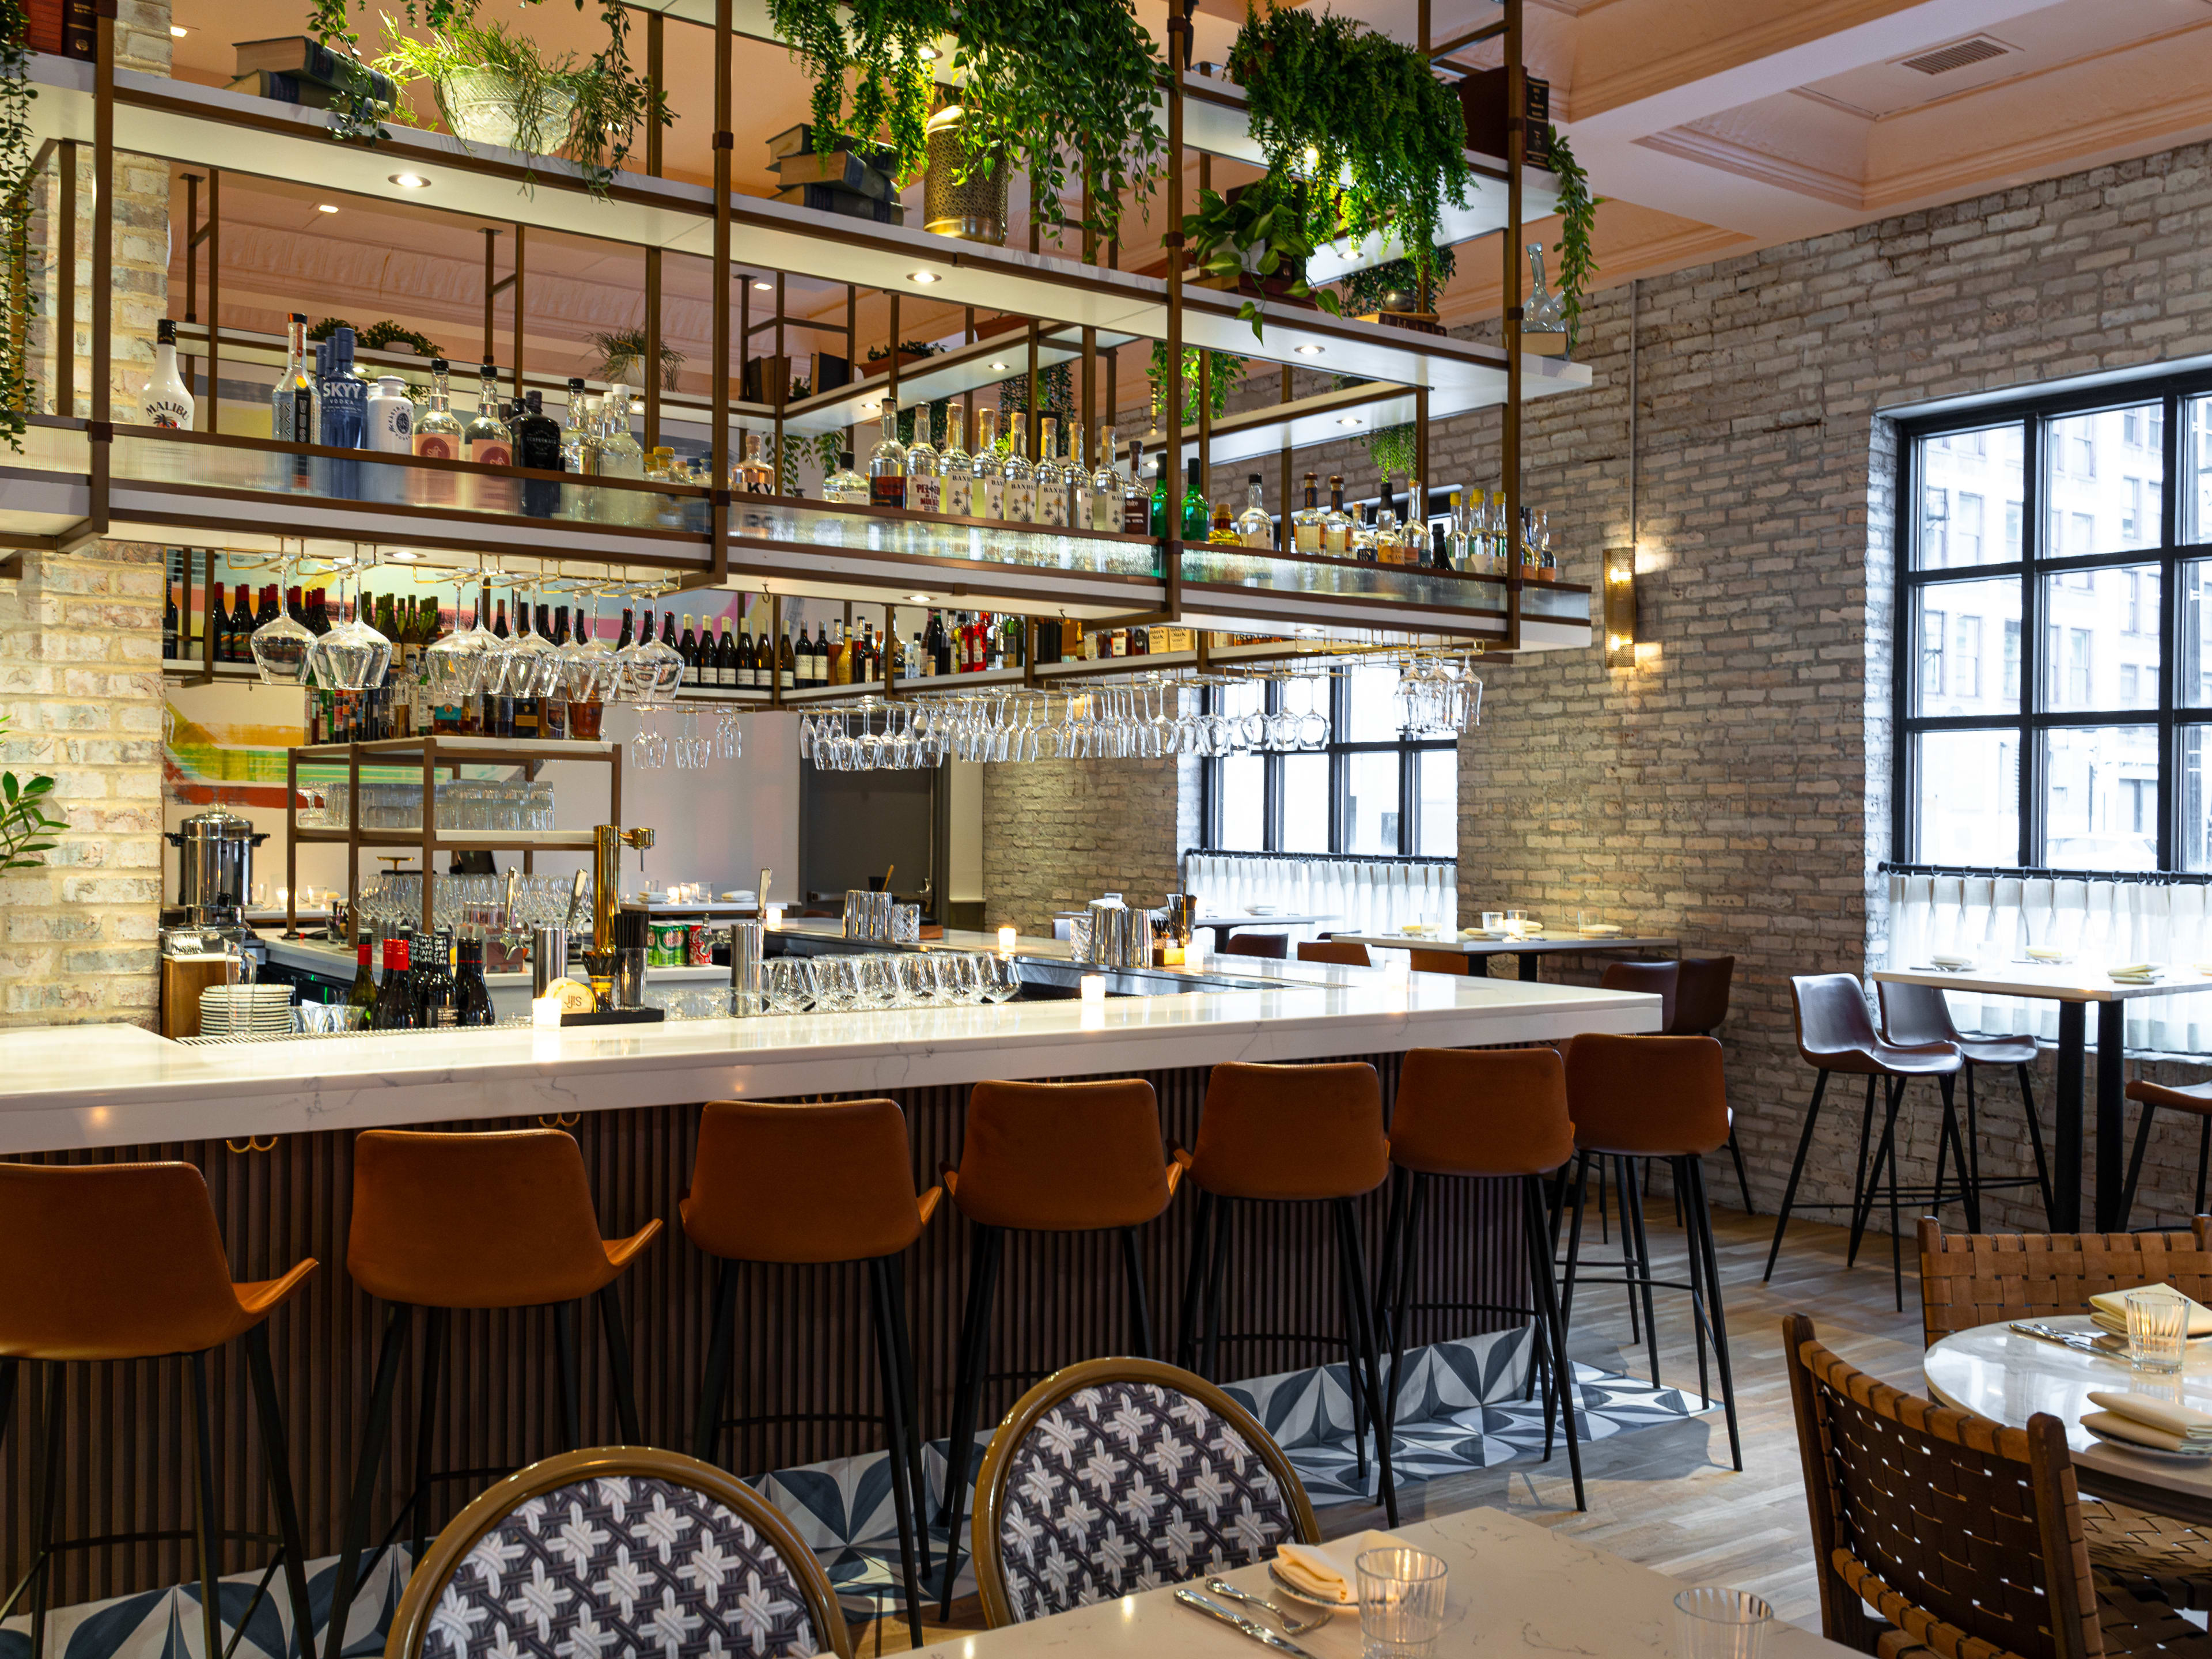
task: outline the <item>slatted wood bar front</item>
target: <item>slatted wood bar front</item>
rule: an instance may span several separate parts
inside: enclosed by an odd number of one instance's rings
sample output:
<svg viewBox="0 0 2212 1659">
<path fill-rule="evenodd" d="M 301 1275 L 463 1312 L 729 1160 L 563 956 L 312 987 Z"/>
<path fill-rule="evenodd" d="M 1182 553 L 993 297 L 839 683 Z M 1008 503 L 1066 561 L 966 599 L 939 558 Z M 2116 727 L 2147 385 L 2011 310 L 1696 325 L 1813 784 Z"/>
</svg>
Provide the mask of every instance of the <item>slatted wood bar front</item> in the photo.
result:
<svg viewBox="0 0 2212 1659">
<path fill-rule="evenodd" d="M 301 1297 L 275 1316 L 270 1331 L 311 1556 L 336 1552 L 343 1495 L 384 1315 L 344 1273 L 354 1134 L 350 1130 L 283 1137 L 264 1150 L 234 1151 L 221 1140 L 69 1153 L 71 1163 L 182 1158 L 204 1170 L 238 1279 L 271 1277 L 307 1255 L 323 1265 Z M 690 1247 L 676 1221 L 699 1120 L 696 1105 L 589 1112 L 565 1124 L 582 1146 L 604 1233 L 617 1237 L 659 1216 L 668 1229 L 626 1277 L 643 1434 L 655 1446 L 686 1447 L 703 1366 L 715 1264 Z M 185 1528 L 190 1498 L 185 1377 L 175 1361 L 66 1367 L 62 1535 L 76 1537 Z M 741 1293 L 733 1415 L 873 1413 L 880 1407 L 860 1268 L 747 1268 Z M 454 1314 L 447 1347 L 448 1404 L 436 1429 L 435 1468 L 514 1467 L 558 1449 L 551 1310 Z M 1125 1348 L 1128 1321 L 1116 1239 L 1111 1235 L 1009 1239 L 993 1348 L 994 1366 L 1036 1373 Z M 1327 1206 L 1238 1206 L 1224 1329 L 1333 1335 L 1343 1329 Z M 1423 1228 L 1422 1299 L 1518 1304 L 1525 1271 L 1512 1194 L 1490 1183 L 1438 1182 L 1431 1200 L 1448 1222 Z M 964 1277 L 968 1224 L 945 1206 L 908 1262 L 925 1432 L 945 1433 Z M 214 1355 L 216 1455 L 226 1527 L 272 1533 L 242 1353 Z M 59 1568 L 58 1601 L 80 1602 L 184 1582 L 194 1571 L 187 1544 L 110 1546 L 69 1556 Z M 723 1461 L 744 1475 L 877 1449 L 882 1431 L 872 1424 L 826 1420 L 748 1426 L 724 1441 Z M 1185 1194 L 1142 1237 L 1160 1350 L 1174 1342 L 1196 1206 Z M 958 1158 L 967 1088 L 943 1086 L 894 1092 L 908 1115 L 918 1183 Z M 27 1389 L 0 1455 L 0 1539 L 11 1578 L 27 1565 L 30 1479 L 21 1413 L 32 1403 Z M 1340 1348 L 1313 1340 L 1224 1343 L 1224 1376 L 1259 1376 L 1342 1358 Z M 1152 1072 L 1167 1144 L 1193 1144 L 1209 1072 L 1195 1067 Z M 603 1358 L 596 1341 L 585 1346 L 584 1421 L 587 1440 L 617 1437 Z M 1411 1339 L 1420 1343 L 1517 1322 L 1488 1315 L 1416 1314 Z M 396 1403 L 394 1468 L 410 1469 L 416 1389 L 411 1352 Z M 994 1421 L 1027 1383 L 1006 1377 L 991 1383 L 984 1418 Z M 1362 1209 L 1370 1272 L 1385 1216 L 1380 1191 Z M 441 1487 L 433 1524 L 450 1516 L 482 1482 Z M 249 1544 L 226 1552 L 226 1572 L 259 1565 L 266 1555 Z M 388 1474 L 376 1508 L 380 1528 L 399 1502 L 399 1476 Z M 1388 1109 L 1400 1056 L 1362 1055 L 1379 1069 Z M 514 1128 L 508 1121 L 425 1127 Z"/>
</svg>

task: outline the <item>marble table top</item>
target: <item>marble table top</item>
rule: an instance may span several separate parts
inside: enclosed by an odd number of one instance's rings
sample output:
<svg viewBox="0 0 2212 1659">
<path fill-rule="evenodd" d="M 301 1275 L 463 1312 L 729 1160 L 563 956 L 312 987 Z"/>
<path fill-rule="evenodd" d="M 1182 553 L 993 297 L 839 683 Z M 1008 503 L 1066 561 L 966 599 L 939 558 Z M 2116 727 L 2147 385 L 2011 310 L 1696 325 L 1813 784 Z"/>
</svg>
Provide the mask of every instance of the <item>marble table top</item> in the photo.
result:
<svg viewBox="0 0 2212 1659">
<path fill-rule="evenodd" d="M 2185 1464 L 2106 1444 L 2081 1427 L 2079 1419 L 2092 1410 L 2088 1392 L 2138 1392 L 2212 1412 L 2212 1339 L 2191 1342 L 2182 1372 L 2165 1375 L 2134 1371 L 2123 1352 L 2104 1358 L 2014 1332 L 1996 1323 L 1940 1339 L 1923 1356 L 1923 1369 L 1930 1392 L 1939 1401 L 2011 1426 L 2021 1427 L 2037 1412 L 2056 1415 L 2065 1426 L 2079 1483 L 2085 1490 L 2126 1500 L 2180 1519 L 2212 1518 L 2212 1463 Z M 2087 1316 L 2069 1316 L 2038 1322 L 2063 1331 L 2095 1332 Z"/>
<path fill-rule="evenodd" d="M 2120 962 L 2116 959 L 2047 964 L 2028 962 L 1985 962 L 1961 970 L 1945 970 L 1924 961 L 1875 969 L 1869 975 L 1875 981 L 1925 985 L 1946 990 L 2051 1000 L 2087 1002 L 2118 1001 L 2212 989 L 2212 978 L 2191 965 L 2161 963 L 2162 978 L 2144 985 L 2112 981 L 2106 969 Z"/>
<path fill-rule="evenodd" d="M 1685 1583 L 1497 1510 L 1478 1509 L 1401 1527 L 1393 1534 L 1443 1558 L 1449 1570 L 1443 1627 L 1435 1659 L 1483 1659 L 1508 1655 L 1615 1656 L 1619 1659 L 1685 1659 L 1677 1642 L 1673 1598 Z M 1086 1659 L 1253 1659 L 1268 1650 L 1236 1631 L 1177 1603 L 1165 1587 L 1024 1625 L 957 1638 L 927 1650 L 963 1659 L 1020 1659 L 1031 1655 L 1083 1654 Z M 1292 1639 L 1314 1659 L 1361 1659 L 1362 1643 L 1357 1613 L 1346 1613 Z M 1778 1620 L 1763 1650 L 1766 1659 L 1825 1659 L 1852 1651 L 1797 1626 Z M 1258 1595 L 1269 1589 L 1263 1565 L 1224 1575 L 1237 1587 Z"/>
<path fill-rule="evenodd" d="M 1674 951 L 1680 943 L 1676 938 L 1613 935 L 1585 936 L 1573 932 L 1513 939 L 1479 934 L 1474 937 L 1407 935 L 1401 933 L 1337 933 L 1335 939 L 1382 948 L 1435 951 L 1474 956 L 1617 951 Z"/>
</svg>

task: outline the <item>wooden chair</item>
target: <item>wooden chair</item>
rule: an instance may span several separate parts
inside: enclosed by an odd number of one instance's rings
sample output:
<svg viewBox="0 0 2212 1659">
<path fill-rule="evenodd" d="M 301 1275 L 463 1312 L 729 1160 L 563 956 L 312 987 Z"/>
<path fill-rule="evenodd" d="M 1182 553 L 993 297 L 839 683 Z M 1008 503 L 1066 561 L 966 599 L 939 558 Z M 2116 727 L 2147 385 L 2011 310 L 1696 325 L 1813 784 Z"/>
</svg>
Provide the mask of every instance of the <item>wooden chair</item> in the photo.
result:
<svg viewBox="0 0 2212 1659">
<path fill-rule="evenodd" d="M 488 1639 L 491 1650 L 547 1654 L 588 1649 L 659 1653 L 665 1644 L 657 1621 L 666 1604 L 698 1623 L 681 1644 L 684 1653 L 717 1651 L 762 1659 L 826 1654 L 852 1659 L 852 1638 L 825 1570 L 788 1521 L 749 1486 L 720 1469 L 675 1452 L 624 1445 L 567 1452 L 523 1468 L 480 1494 L 441 1532 L 413 1572 L 390 1626 L 386 1659 L 421 1659 L 434 1630 L 444 1632 L 431 1651 L 456 1651 Z M 544 1579 L 541 1598 L 550 1611 L 532 1619 L 512 1586 Z M 700 1597 L 702 1583 L 720 1583 L 722 1593 Z"/>
<path fill-rule="evenodd" d="M 1319 1542 L 1319 1529 L 1310 1500 L 1286 1456 L 1259 1422 L 1221 1390 L 1193 1374 L 1158 1362 L 1111 1358 L 1069 1366 L 1039 1382 L 1017 1402 L 994 1436 L 979 1472 L 972 1550 L 986 1621 L 994 1629 L 1109 1600 L 1158 1583 L 1184 1582 L 1268 1559 L 1280 1541 Z M 1103 1489 L 1090 1478 L 1100 1468 L 1115 1471 Z"/>
<path fill-rule="evenodd" d="M 1283 959 L 1287 956 L 1289 942 L 1287 934 L 1243 932 L 1231 933 L 1221 948 L 1220 955 L 1241 955 L 1268 959 Z"/>
<path fill-rule="evenodd" d="M 2194 1232 L 2092 1235 L 1948 1233 L 1932 1216 L 1919 1222 L 1919 1239 L 1924 1343 L 1984 1325 L 2087 1313 L 2090 1296 L 2147 1285 L 2170 1284 L 2197 1300 L 2212 1300 L 2212 1250 L 2206 1237 L 2212 1218 L 2198 1217 Z M 2082 1529 L 2092 1565 L 2133 1591 L 2192 1609 L 2212 1609 L 2212 1534 L 2191 1524 L 2095 1498 L 2080 1502 Z"/>
<path fill-rule="evenodd" d="M 1879 1659 L 2094 1659 L 2103 1655 L 2165 1654 L 2175 1659 L 2212 1659 L 2212 1639 L 2166 1602 L 2142 1597 L 2092 1568 L 2064 1426 L 2050 1413 L 2035 1413 L 2023 1430 L 2007 1427 L 1905 1394 L 1858 1371 L 1822 1346 L 1807 1315 L 1784 1318 L 1784 1340 L 1809 1509 L 1824 1635 Z"/>
<path fill-rule="evenodd" d="M 1371 966 L 1371 961 L 1366 945 L 1355 941 L 1321 940 L 1299 942 L 1297 947 L 1297 957 L 1298 961 L 1364 967 Z"/>
</svg>

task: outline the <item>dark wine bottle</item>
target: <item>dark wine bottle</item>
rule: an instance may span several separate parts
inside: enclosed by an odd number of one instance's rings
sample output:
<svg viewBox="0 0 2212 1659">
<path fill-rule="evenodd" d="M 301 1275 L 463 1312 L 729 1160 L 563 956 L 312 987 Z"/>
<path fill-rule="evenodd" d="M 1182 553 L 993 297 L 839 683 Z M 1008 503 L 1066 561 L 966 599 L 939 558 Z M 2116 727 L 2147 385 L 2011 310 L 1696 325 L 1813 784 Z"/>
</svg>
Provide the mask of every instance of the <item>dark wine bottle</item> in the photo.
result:
<svg viewBox="0 0 2212 1659">
<path fill-rule="evenodd" d="M 635 641 L 633 611 L 629 608 L 623 608 L 620 629 L 615 647 L 617 650 L 626 648 Z"/>
<path fill-rule="evenodd" d="M 464 938 L 459 945 L 459 968 L 456 976 L 456 1024 L 461 1026 L 491 1026 L 495 1021 L 483 965 L 483 940 Z"/>
<path fill-rule="evenodd" d="M 390 937 L 384 943 L 384 975 L 369 1024 L 380 1030 L 415 1029 L 416 1020 L 409 968 L 410 942 L 405 935 Z"/>
<path fill-rule="evenodd" d="M 347 1006 L 362 1011 L 362 1023 L 374 1023 L 371 1012 L 377 1000 L 378 989 L 372 965 L 372 955 L 374 941 L 373 930 L 359 937 L 356 946 L 356 972 L 347 998 Z"/>
<path fill-rule="evenodd" d="M 416 1024 L 426 1029 L 457 1026 L 459 1023 L 459 986 L 448 966 L 450 946 L 448 934 L 441 928 L 430 936 L 424 961 L 413 973 Z"/>
</svg>

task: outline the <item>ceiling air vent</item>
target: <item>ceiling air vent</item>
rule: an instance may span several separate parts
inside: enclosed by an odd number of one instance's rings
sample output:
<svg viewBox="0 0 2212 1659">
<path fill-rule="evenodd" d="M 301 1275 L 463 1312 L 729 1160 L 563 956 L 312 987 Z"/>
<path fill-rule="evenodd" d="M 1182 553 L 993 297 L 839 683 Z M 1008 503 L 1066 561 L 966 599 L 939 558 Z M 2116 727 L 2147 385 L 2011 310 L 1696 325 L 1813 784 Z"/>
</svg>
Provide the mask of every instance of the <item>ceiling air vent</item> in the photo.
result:
<svg viewBox="0 0 2212 1659">
<path fill-rule="evenodd" d="M 1941 75 L 2006 55 L 2014 49 L 1988 36 L 1978 35 L 1897 61 L 1900 66 L 1932 76 Z"/>
</svg>

